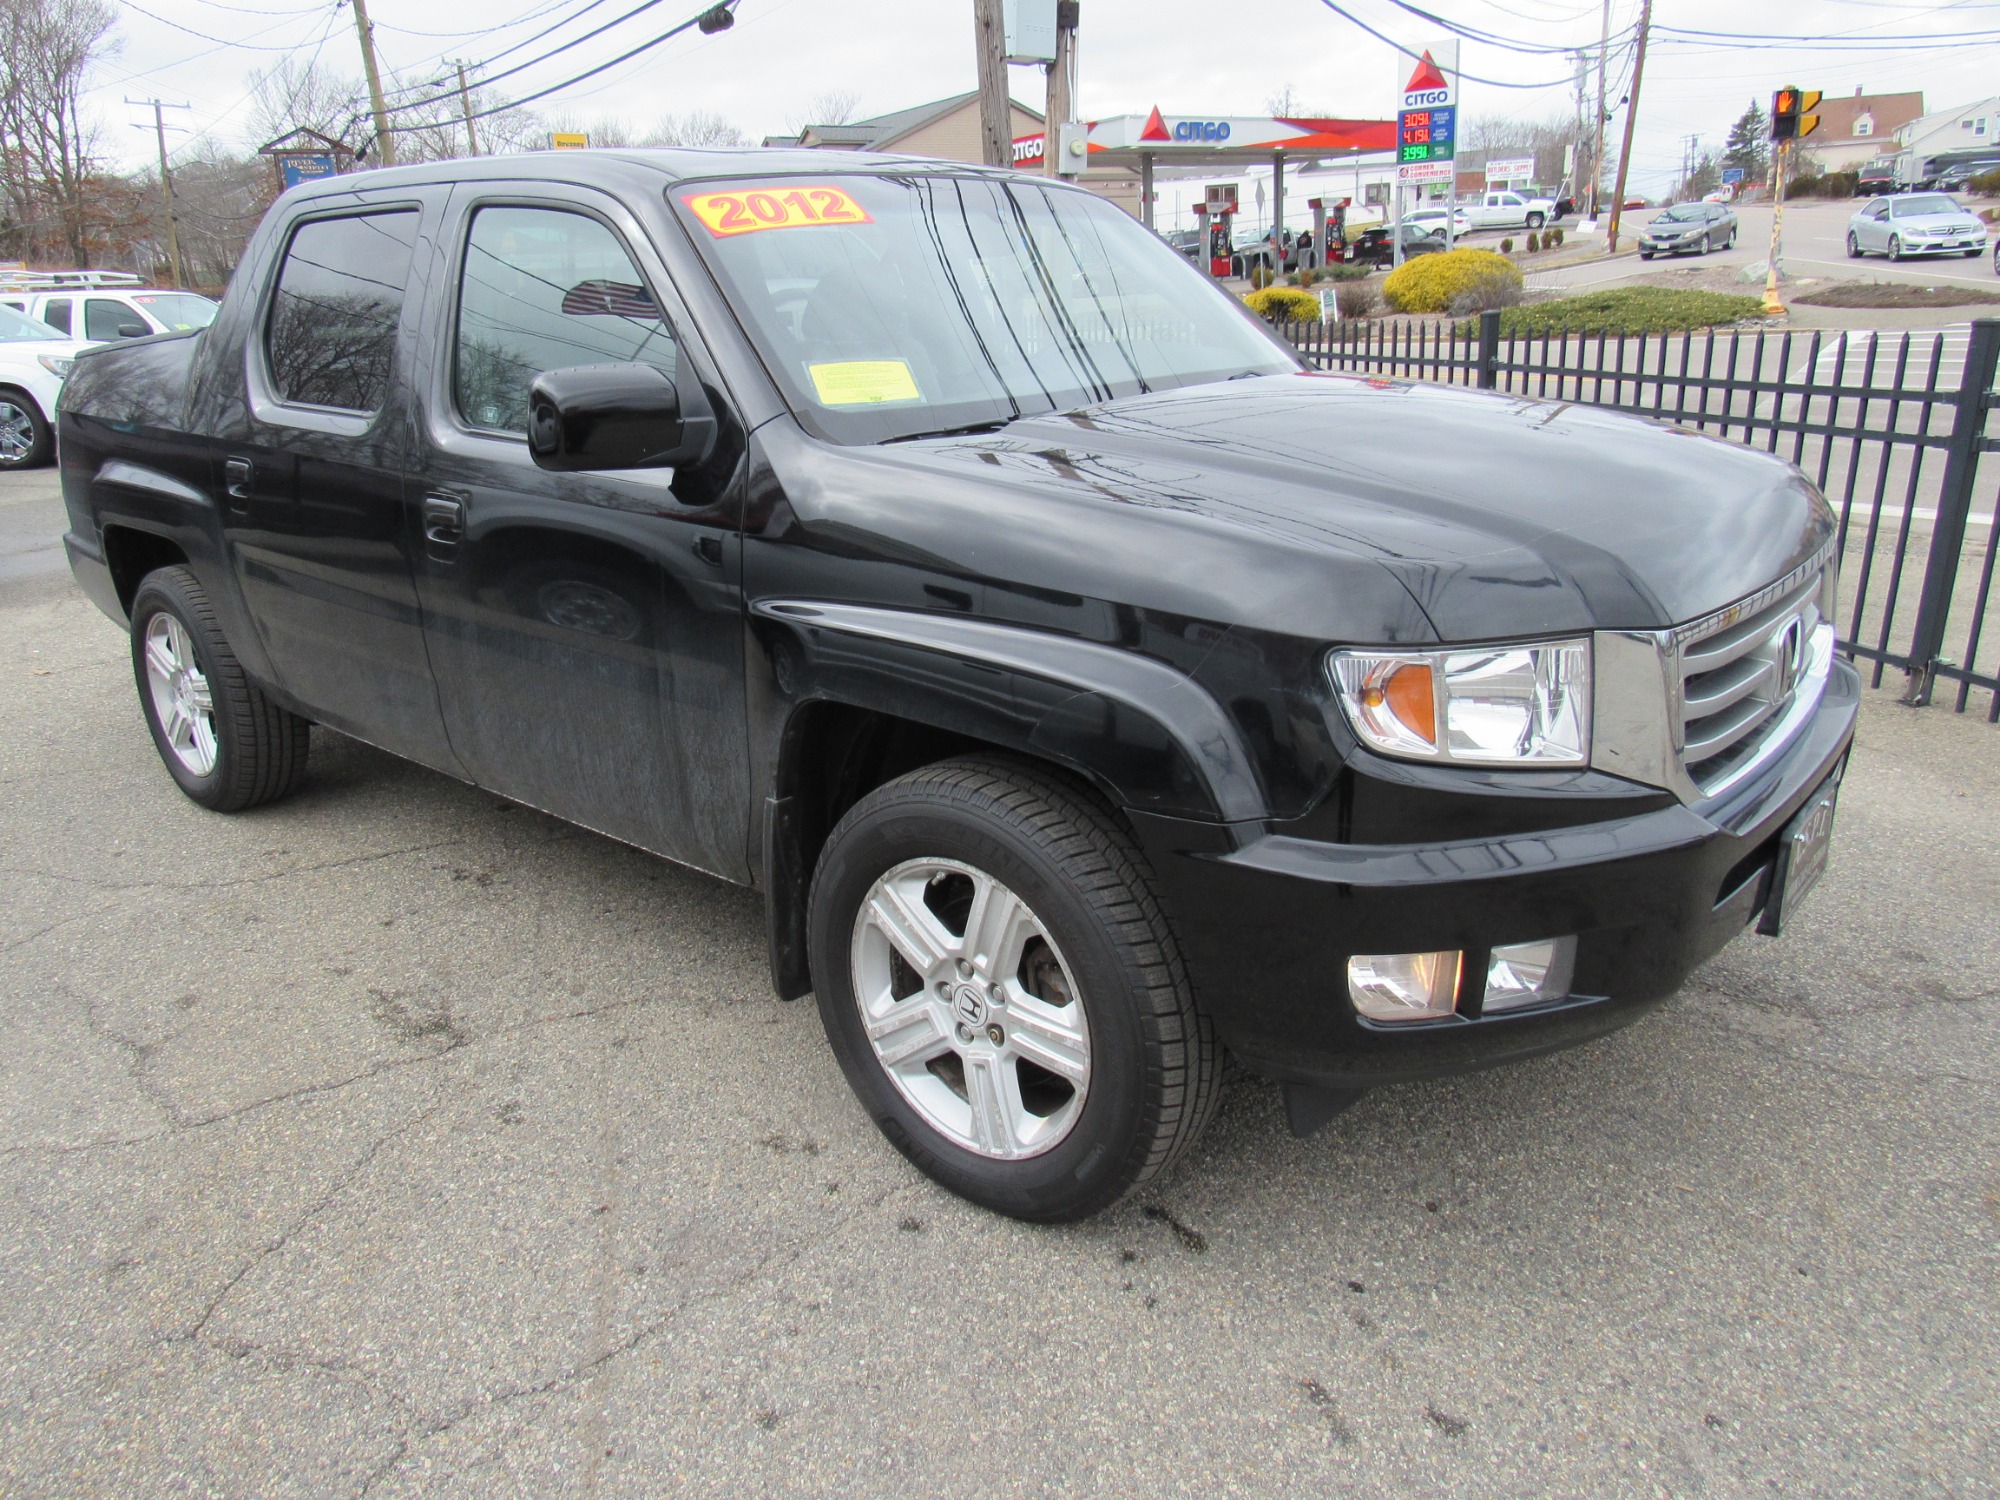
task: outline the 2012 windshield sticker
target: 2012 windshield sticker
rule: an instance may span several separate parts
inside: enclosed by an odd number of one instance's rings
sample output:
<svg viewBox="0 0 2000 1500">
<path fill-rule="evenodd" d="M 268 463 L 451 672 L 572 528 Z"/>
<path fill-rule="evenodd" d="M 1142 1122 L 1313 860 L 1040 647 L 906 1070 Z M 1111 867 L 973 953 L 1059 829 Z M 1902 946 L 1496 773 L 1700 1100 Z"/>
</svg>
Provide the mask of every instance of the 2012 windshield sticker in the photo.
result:
<svg viewBox="0 0 2000 1500">
<path fill-rule="evenodd" d="M 826 186 L 795 187 L 682 195 L 682 200 L 714 237 L 726 237 L 765 230 L 823 225 L 873 223 L 872 217 L 846 191 Z"/>
<path fill-rule="evenodd" d="M 922 400 L 921 393 L 908 363 L 900 359 L 864 361 L 849 361 L 809 364 L 808 369 L 820 404 L 831 407 L 861 406 Z"/>
</svg>

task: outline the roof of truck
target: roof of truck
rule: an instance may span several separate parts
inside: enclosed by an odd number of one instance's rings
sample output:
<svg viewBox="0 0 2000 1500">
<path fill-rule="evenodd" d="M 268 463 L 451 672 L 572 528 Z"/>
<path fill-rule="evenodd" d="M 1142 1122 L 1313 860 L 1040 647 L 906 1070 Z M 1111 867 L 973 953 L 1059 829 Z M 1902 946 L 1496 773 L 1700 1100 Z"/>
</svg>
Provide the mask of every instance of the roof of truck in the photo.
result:
<svg viewBox="0 0 2000 1500">
<path fill-rule="evenodd" d="M 316 179 L 289 190 L 288 199 L 336 197 L 355 191 L 471 181 L 528 180 L 604 188 L 652 183 L 786 175 L 851 175 L 918 171 L 1020 178 L 1019 172 L 933 158 L 865 152 L 750 147 L 721 149 L 645 148 L 544 151 L 397 166 Z"/>
</svg>

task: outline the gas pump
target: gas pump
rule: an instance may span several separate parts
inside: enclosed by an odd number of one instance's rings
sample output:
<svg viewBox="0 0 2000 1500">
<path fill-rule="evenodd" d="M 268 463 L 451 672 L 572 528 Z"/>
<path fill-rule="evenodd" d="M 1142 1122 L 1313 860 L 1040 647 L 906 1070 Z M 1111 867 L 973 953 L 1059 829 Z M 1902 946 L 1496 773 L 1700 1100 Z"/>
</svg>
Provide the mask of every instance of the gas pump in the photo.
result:
<svg viewBox="0 0 2000 1500">
<path fill-rule="evenodd" d="M 1233 220 L 1238 211 L 1238 192 L 1236 184 L 1212 184 L 1206 187 L 1202 210 L 1206 218 L 1204 244 L 1211 276 L 1220 279 L 1231 275 L 1233 244 Z"/>
<path fill-rule="evenodd" d="M 1345 261 L 1347 246 L 1347 214 L 1352 201 L 1350 197 L 1343 197 L 1332 208 L 1329 215 L 1328 234 L 1332 237 L 1326 242 L 1329 247 L 1325 263 L 1330 265 Z"/>
</svg>

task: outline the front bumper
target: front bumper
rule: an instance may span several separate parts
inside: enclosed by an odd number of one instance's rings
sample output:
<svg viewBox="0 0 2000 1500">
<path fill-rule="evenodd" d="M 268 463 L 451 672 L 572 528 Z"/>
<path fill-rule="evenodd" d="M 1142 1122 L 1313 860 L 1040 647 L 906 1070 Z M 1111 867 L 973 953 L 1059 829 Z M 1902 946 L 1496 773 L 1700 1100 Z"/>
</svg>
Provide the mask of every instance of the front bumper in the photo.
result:
<svg viewBox="0 0 2000 1500">
<path fill-rule="evenodd" d="M 1964 256 L 1970 253 L 1984 254 L 1991 242 L 1985 237 L 1962 236 L 1940 241 L 1904 241 L 1901 248 L 1905 257 L 1932 255 Z"/>
<path fill-rule="evenodd" d="M 1239 1061 L 1282 1082 L 1350 1089 L 1468 1071 L 1557 1050 L 1616 1030 L 1677 990 L 1691 971 L 1755 922 L 1766 901 L 1779 834 L 1794 812 L 1836 771 L 1851 743 L 1860 687 L 1852 666 L 1836 659 L 1818 709 L 1786 749 L 1721 798 L 1531 833 L 1420 845 L 1340 844 L 1298 838 L 1274 824 L 1252 831 L 1135 814 L 1202 1002 Z M 1346 960 L 1354 954 L 1463 949 L 1468 986 L 1480 987 L 1491 947 L 1572 934 L 1580 940 L 1571 997 L 1537 1009 L 1386 1025 L 1359 1018 L 1346 994 Z"/>
</svg>

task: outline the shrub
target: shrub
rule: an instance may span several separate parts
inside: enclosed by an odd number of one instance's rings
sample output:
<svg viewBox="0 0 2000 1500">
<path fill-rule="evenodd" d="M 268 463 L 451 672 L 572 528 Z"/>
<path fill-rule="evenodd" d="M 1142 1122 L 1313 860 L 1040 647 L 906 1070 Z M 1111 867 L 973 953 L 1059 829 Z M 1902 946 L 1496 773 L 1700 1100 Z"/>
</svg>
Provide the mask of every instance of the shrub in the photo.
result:
<svg viewBox="0 0 2000 1500">
<path fill-rule="evenodd" d="M 1255 290 L 1262 290 L 1271 286 L 1274 280 L 1273 272 L 1267 267 L 1260 264 L 1251 268 L 1248 279 Z"/>
<path fill-rule="evenodd" d="M 1319 322 L 1321 314 L 1317 296 L 1303 290 L 1285 287 L 1271 286 L 1257 289 L 1246 295 L 1243 300 L 1252 311 L 1271 322 L 1296 321 Z"/>
<path fill-rule="evenodd" d="M 1521 271 L 1502 256 L 1478 249 L 1460 249 L 1417 256 L 1389 274 L 1382 285 L 1382 293 L 1389 306 L 1399 311 L 1440 313 L 1462 308 L 1465 312 L 1508 304 L 1519 299 L 1522 283 Z"/>
<path fill-rule="evenodd" d="M 1370 275 L 1370 268 L 1364 265 L 1341 262 L 1329 266 L 1323 274 L 1331 281 L 1340 282 L 1364 280 Z"/>
<path fill-rule="evenodd" d="M 1983 196 L 2000 196 L 2000 170 L 1975 175 L 1970 179 L 1969 186 L 1970 190 Z"/>
<path fill-rule="evenodd" d="M 1508 309 L 1502 313 L 1501 332 L 1508 337 L 1572 333 L 1628 334 L 1682 331 L 1725 324 L 1761 313 L 1761 297 L 1658 287 L 1624 287 Z"/>
<path fill-rule="evenodd" d="M 1786 184 L 1787 197 L 1834 196 L 1825 192 L 1824 187 L 1825 178 L 1816 174 L 1802 174 L 1791 178 Z"/>
<path fill-rule="evenodd" d="M 1320 270 L 1310 267 L 1300 269 L 1295 275 L 1294 284 L 1300 287 L 1310 289 L 1321 279 L 1323 274 Z"/>
<path fill-rule="evenodd" d="M 1502 255 L 1511 255 L 1514 247 L 1514 240 L 1510 237 L 1504 237 L 1499 243 L 1499 250 Z"/>
<path fill-rule="evenodd" d="M 1820 178 L 1820 195 L 1829 198 L 1849 198 L 1857 195 L 1859 191 L 1859 172 L 1854 170 L 1828 172 Z"/>
<path fill-rule="evenodd" d="M 1336 301 L 1341 317 L 1348 320 L 1367 318 L 1377 310 L 1378 302 L 1377 288 L 1366 282 L 1341 285 L 1336 290 Z"/>
<path fill-rule="evenodd" d="M 1527 235 L 1525 245 L 1525 253 L 1530 254 L 1538 253 L 1543 247 L 1538 233 L 1531 229 Z"/>
<path fill-rule="evenodd" d="M 1564 243 L 1565 233 L 1560 227 L 1547 229 L 1544 235 L 1544 244 L 1559 247 Z"/>
</svg>

